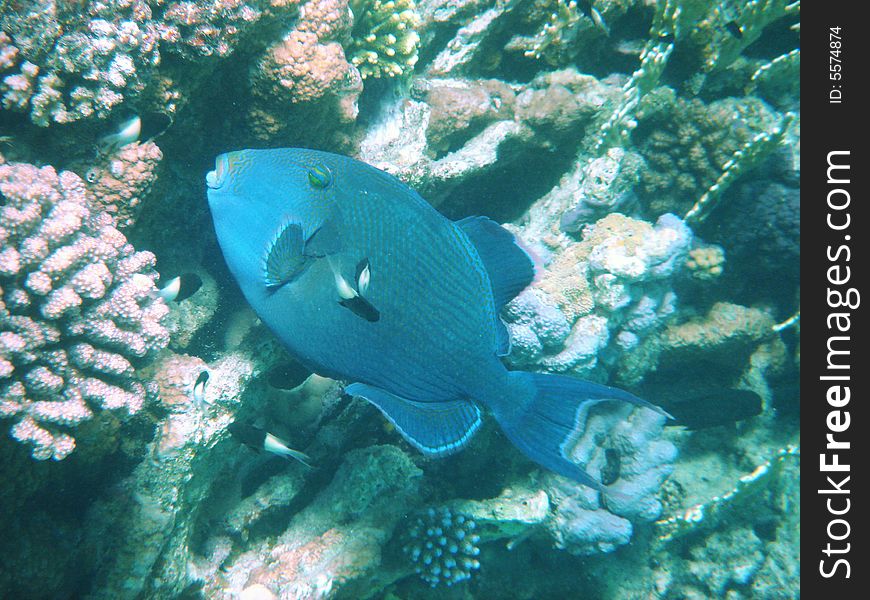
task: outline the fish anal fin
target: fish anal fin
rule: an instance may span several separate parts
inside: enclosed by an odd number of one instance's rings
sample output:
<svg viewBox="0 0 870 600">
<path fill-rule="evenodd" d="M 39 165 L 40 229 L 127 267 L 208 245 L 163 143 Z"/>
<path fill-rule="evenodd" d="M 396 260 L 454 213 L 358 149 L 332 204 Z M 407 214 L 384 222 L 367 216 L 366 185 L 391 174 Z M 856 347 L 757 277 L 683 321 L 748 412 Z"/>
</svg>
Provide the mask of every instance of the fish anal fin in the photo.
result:
<svg viewBox="0 0 870 600">
<path fill-rule="evenodd" d="M 497 309 L 499 310 L 508 302 L 515 297 L 533 281 L 535 274 L 535 267 L 532 258 L 518 244 L 514 235 L 492 220 L 485 217 L 476 216 L 464 218 L 455 223 L 464 232 L 476 249 L 489 276 Z"/>
<path fill-rule="evenodd" d="M 302 252 L 304 244 L 302 228 L 299 224 L 291 223 L 284 227 L 269 247 L 265 261 L 265 282 L 268 287 L 275 288 L 285 285 L 303 273 L 310 263 L 310 259 L 304 256 Z"/>
<path fill-rule="evenodd" d="M 436 457 L 449 456 L 465 447 L 482 423 L 480 410 L 474 403 L 463 400 L 457 400 L 430 402 L 422 402 L 405 399 L 370 385 L 359 383 L 348 385 L 345 391 L 350 395 L 363 397 L 376 406 L 399 431 L 408 442 L 428 456 Z"/>
</svg>

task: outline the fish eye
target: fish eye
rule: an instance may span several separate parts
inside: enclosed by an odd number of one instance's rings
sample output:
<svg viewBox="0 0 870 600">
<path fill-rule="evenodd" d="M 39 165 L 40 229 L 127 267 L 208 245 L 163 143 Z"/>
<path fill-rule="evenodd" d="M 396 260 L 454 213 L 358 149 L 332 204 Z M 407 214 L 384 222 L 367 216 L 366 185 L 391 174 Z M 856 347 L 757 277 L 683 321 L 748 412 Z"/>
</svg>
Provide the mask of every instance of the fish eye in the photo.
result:
<svg viewBox="0 0 870 600">
<path fill-rule="evenodd" d="M 332 175 L 329 169 L 321 164 L 313 167 L 308 170 L 308 179 L 311 186 L 316 189 L 325 189 L 332 183 Z"/>
</svg>

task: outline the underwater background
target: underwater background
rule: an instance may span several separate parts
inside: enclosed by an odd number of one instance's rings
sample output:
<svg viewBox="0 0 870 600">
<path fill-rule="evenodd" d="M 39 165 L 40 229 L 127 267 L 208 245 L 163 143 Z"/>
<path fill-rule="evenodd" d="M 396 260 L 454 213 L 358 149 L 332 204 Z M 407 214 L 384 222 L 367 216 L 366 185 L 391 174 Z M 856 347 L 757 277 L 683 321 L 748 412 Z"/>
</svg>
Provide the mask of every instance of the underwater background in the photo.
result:
<svg viewBox="0 0 870 600">
<path fill-rule="evenodd" d="M 608 0 L 0 0 L 0 531 L 0 598 L 281 598 L 606 598 L 798 598 L 800 578 L 799 413 L 800 1 Z M 220 153 L 245 148 L 306 147 L 348 155 L 396 175 L 451 220 L 485 214 L 513 232 L 538 260 L 539 276 L 501 312 L 512 341 L 509 368 L 569 375 L 626 389 L 672 413 L 674 420 L 627 405 L 604 405 L 591 412 L 570 453 L 591 475 L 617 492 L 612 498 L 539 467 L 515 449 L 490 418 L 460 454 L 429 460 L 405 441 L 373 405 L 343 394 L 344 382 L 288 372 L 286 352 L 248 306 L 222 258 L 206 200 L 205 178 Z M 229 427 L 234 422 L 273 435 L 311 458 L 312 467 L 251 448 Z M 175 295 L 167 283 L 175 276 L 192 288 Z"/>
</svg>

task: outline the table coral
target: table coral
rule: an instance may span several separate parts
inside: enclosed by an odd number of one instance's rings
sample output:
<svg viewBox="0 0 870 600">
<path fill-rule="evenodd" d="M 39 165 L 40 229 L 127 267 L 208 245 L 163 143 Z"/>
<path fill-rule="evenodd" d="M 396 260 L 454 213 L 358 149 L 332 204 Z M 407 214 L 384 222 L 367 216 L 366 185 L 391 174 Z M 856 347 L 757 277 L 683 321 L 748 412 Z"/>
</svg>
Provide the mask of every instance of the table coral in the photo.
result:
<svg viewBox="0 0 870 600">
<path fill-rule="evenodd" d="M 75 448 L 73 429 L 102 410 L 123 410 L 128 414 L 137 413 L 154 391 L 136 377 L 135 366 L 168 344 L 169 335 L 161 323 L 169 309 L 155 294 L 154 254 L 135 251 L 106 215 L 92 210 L 83 181 L 73 173 L 23 164 L 0 164 L 0 193 L 3 199 L 0 221 L 0 286 L 3 295 L 0 307 L 0 416 L 17 420 L 10 431 L 15 439 L 31 445 L 34 458 L 62 460 Z"/>
</svg>

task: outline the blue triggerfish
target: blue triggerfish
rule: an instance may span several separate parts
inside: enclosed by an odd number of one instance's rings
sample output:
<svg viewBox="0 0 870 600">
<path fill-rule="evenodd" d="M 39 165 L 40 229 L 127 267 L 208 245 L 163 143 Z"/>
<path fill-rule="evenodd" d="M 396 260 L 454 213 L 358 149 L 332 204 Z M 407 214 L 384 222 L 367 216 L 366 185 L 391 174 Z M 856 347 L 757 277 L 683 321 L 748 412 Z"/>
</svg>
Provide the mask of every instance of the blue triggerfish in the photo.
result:
<svg viewBox="0 0 870 600">
<path fill-rule="evenodd" d="M 398 179 L 369 165 L 344 156 L 304 149 L 239 150 L 217 156 L 215 170 L 207 174 L 208 198 L 219 242 L 229 268 L 253 309 L 298 360 L 317 374 L 351 382 L 345 392 L 372 402 L 413 446 L 429 456 L 446 456 L 465 448 L 481 425 L 482 407 L 488 408 L 510 440 L 531 459 L 550 470 L 602 491 L 603 486 L 567 457 L 576 438 L 583 431 L 589 407 L 601 400 L 620 400 L 664 412 L 625 391 L 565 376 L 507 370 L 500 358 L 510 353 L 509 334 L 499 315 L 500 309 L 533 281 L 535 265 L 510 232 L 486 217 L 470 217 L 455 222 L 448 220 Z"/>
</svg>

